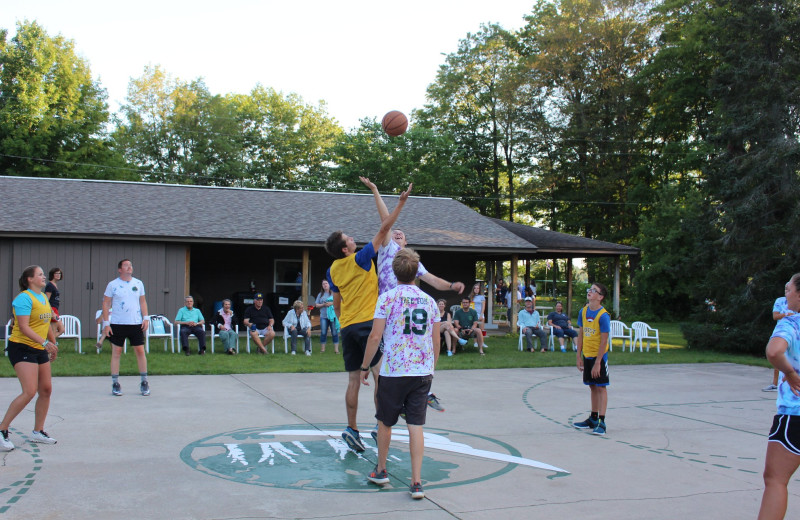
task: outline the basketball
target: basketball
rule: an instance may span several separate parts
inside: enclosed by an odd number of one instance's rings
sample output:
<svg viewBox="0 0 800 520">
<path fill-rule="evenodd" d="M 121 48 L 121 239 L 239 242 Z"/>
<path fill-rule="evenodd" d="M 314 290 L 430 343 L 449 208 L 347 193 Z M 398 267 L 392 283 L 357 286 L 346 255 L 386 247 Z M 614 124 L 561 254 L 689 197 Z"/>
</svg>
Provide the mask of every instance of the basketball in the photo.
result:
<svg viewBox="0 0 800 520">
<path fill-rule="evenodd" d="M 408 119 L 402 112 L 394 110 L 387 113 L 383 118 L 381 124 L 383 129 L 386 134 L 392 137 L 396 137 L 402 135 L 407 130 L 408 124 Z"/>
</svg>

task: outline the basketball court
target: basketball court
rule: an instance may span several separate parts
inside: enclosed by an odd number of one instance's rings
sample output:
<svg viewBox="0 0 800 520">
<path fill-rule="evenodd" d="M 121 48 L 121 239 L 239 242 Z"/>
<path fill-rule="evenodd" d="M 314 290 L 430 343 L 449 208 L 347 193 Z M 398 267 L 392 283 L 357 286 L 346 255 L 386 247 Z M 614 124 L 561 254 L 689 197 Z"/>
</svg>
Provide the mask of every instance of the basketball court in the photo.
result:
<svg viewBox="0 0 800 520">
<path fill-rule="evenodd" d="M 11 519 L 276 519 L 413 518 L 421 520 L 567 518 L 598 519 L 755 518 L 761 498 L 766 435 L 775 411 L 775 394 L 759 390 L 771 381 L 771 370 L 730 364 L 614 366 L 612 360 L 606 437 L 597 437 L 569 426 L 588 414 L 589 393 L 575 368 L 441 371 L 432 385 L 447 412 L 429 410 L 423 476 L 426 498 L 415 502 L 408 494 L 410 468 L 404 423 L 395 426 L 388 467 L 392 483 L 381 489 L 364 478 L 376 463 L 376 449 L 368 431 L 374 426 L 371 387 L 362 387 L 358 423 L 369 449 L 360 455 L 348 450 L 339 436 L 344 425 L 345 373 L 151 377 L 152 396 L 138 395 L 138 377 L 121 377 L 124 397 L 110 396 L 110 378 L 57 378 L 46 429 L 58 445 L 36 445 L 26 441 L 33 422 L 32 404 L 13 422 L 10 438 L 18 448 L 0 456 L 0 517 Z M 4 408 L 19 389 L 17 379 L 0 378 L 0 406 Z M 800 474 L 790 483 L 789 518 L 800 515 Z"/>
</svg>

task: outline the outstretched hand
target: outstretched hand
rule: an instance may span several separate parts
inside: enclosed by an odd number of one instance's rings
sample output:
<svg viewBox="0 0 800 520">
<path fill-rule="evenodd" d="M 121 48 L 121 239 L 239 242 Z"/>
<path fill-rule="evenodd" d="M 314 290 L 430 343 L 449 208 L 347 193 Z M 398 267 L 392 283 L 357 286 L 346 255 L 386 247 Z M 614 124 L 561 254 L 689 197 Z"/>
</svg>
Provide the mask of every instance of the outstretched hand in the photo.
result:
<svg viewBox="0 0 800 520">
<path fill-rule="evenodd" d="M 371 191 L 375 191 L 377 188 L 375 184 L 368 178 L 363 176 L 359 176 L 359 178 L 364 185 L 368 187 Z"/>
<path fill-rule="evenodd" d="M 401 193 L 400 196 L 400 201 L 405 202 L 409 196 L 411 191 L 413 187 L 413 183 L 409 183 L 407 190 Z"/>
</svg>

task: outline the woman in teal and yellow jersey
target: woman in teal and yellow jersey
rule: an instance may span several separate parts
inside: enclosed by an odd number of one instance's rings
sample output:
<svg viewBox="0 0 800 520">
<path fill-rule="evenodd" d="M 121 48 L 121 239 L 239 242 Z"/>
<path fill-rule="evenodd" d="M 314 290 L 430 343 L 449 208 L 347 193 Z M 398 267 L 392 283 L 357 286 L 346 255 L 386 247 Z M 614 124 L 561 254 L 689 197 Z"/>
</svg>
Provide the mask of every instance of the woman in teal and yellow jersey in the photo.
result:
<svg viewBox="0 0 800 520">
<path fill-rule="evenodd" d="M 16 373 L 22 388 L 22 393 L 12 401 L 0 425 L 0 449 L 7 451 L 14 450 L 14 445 L 9 439 L 8 430 L 12 421 L 31 401 L 38 394 L 35 406 L 35 420 L 34 429 L 29 437 L 30 441 L 54 445 L 56 441 L 43 430 L 52 391 L 51 367 L 50 362 L 56 358 L 58 349 L 55 343 L 55 336 L 50 326 L 52 310 L 43 290 L 47 284 L 47 279 L 41 267 L 33 265 L 26 268 L 19 280 L 21 292 L 12 302 L 14 318 L 13 328 L 8 340 L 8 357 Z"/>
</svg>

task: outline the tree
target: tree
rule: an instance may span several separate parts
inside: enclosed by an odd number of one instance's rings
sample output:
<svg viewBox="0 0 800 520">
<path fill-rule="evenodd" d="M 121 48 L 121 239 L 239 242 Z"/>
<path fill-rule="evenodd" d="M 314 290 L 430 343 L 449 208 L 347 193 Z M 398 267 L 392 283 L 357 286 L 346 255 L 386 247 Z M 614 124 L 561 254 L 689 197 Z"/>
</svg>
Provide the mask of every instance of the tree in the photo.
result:
<svg viewBox="0 0 800 520">
<path fill-rule="evenodd" d="M 112 153 L 105 127 L 109 120 L 105 91 L 92 77 L 88 64 L 74 53 L 74 43 L 61 36 L 50 37 L 39 24 L 27 21 L 18 23 L 16 35 L 8 41 L 8 30 L 0 29 L 0 174 L 51 177 L 126 178 L 130 175 L 123 170 L 108 169 L 103 166 L 120 166 L 120 160 Z"/>
<path fill-rule="evenodd" d="M 561 0 L 557 2 L 541 1 L 536 5 L 520 35 L 520 40 L 547 93 L 547 117 L 552 130 L 541 133 L 552 139 L 540 160 L 541 184 L 547 190 L 536 198 L 553 200 L 549 205 L 525 205 L 536 217 L 548 219 L 553 229 L 579 234 L 591 238 L 629 244 L 637 237 L 639 217 L 652 200 L 652 177 L 648 166 L 649 146 L 641 131 L 647 118 L 648 96 L 636 76 L 652 53 L 653 43 L 649 37 L 644 4 L 634 0 Z M 608 278 L 611 273 L 611 263 L 589 262 L 589 279 Z"/>
<path fill-rule="evenodd" d="M 496 25 L 483 26 L 477 34 L 469 34 L 460 42 L 458 50 L 446 58 L 446 64 L 440 67 L 436 80 L 428 89 L 427 95 L 429 102 L 419 114 L 422 125 L 452 136 L 472 174 L 466 198 L 468 204 L 480 212 L 499 218 L 506 216 L 513 220 L 516 177 L 518 170 L 525 173 L 533 137 L 524 115 L 541 109 L 537 98 L 538 90 L 530 85 L 529 70 L 520 54 L 515 35 Z M 507 192 L 501 190 L 502 180 L 506 180 Z"/>
</svg>

